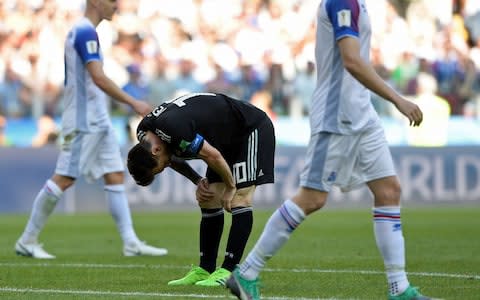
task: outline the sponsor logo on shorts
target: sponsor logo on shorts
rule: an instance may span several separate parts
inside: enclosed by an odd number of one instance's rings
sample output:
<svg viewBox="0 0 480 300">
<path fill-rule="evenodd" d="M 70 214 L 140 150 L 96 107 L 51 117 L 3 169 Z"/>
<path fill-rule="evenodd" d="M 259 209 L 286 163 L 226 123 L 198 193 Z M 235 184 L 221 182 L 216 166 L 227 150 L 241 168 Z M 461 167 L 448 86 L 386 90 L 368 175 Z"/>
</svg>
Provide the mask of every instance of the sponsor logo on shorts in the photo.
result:
<svg viewBox="0 0 480 300">
<path fill-rule="evenodd" d="M 336 180 L 337 173 L 335 172 L 331 172 L 327 179 L 328 182 L 335 182 Z"/>
</svg>

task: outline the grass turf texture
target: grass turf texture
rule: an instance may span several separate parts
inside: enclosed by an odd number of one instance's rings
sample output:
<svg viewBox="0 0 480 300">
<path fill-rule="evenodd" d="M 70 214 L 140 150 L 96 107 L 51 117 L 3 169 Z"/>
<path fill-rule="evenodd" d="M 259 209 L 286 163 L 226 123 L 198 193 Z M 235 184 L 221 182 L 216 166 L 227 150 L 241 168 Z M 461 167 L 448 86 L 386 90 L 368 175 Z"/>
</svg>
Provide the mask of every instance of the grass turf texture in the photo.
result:
<svg viewBox="0 0 480 300">
<path fill-rule="evenodd" d="M 0 299 L 233 299 L 224 288 L 182 287 L 166 286 L 169 280 L 180 278 L 189 270 L 191 264 L 198 264 L 198 237 L 200 213 L 196 211 L 185 212 L 134 213 L 134 222 L 139 236 L 154 245 L 168 248 L 170 253 L 164 257 L 122 257 L 121 252 L 121 243 L 112 220 L 108 214 L 96 214 L 67 216 L 54 214 L 49 221 L 41 237 L 46 250 L 57 256 L 56 260 L 37 260 L 15 256 L 13 247 L 27 220 L 27 215 L 0 215 Z M 375 246 L 370 209 L 346 210 L 327 209 L 310 216 L 297 230 L 277 255 L 268 262 L 267 267 L 261 275 L 263 285 L 262 296 L 266 299 L 386 299 L 386 283 L 382 261 Z M 421 288 L 422 293 L 433 297 L 445 299 L 480 299 L 480 207 L 446 207 L 440 208 L 407 208 L 402 211 L 403 228 L 407 246 L 407 269 L 410 281 Z M 256 211 L 253 232 L 246 250 L 251 249 L 272 211 Z M 231 216 L 226 214 L 226 223 L 220 253 L 223 254 Z"/>
</svg>

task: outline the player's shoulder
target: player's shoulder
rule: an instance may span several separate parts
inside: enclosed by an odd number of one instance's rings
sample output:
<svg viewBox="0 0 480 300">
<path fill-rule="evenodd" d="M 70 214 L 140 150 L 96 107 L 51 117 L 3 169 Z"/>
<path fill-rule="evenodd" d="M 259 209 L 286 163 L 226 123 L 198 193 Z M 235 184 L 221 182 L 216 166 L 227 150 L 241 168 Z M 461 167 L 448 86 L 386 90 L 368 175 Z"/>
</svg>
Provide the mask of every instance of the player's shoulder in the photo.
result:
<svg viewBox="0 0 480 300">
<path fill-rule="evenodd" d="M 361 0 L 323 0 L 321 4 L 321 8 L 329 13 L 335 13 L 342 10 L 355 8 L 362 4 L 364 2 Z"/>
<path fill-rule="evenodd" d="M 82 18 L 76 22 L 72 27 L 71 31 L 74 35 L 76 40 L 78 39 L 83 40 L 96 39 L 98 35 L 97 34 L 96 30 L 92 23 L 86 18 Z"/>
</svg>

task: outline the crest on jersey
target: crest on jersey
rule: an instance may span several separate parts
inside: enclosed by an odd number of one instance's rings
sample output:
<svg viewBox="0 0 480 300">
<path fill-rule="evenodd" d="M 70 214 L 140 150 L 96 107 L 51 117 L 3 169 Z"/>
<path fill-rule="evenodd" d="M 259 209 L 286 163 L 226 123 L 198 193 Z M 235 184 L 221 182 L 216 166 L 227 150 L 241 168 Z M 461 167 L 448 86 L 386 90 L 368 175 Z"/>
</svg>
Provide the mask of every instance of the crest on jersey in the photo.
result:
<svg viewBox="0 0 480 300">
<path fill-rule="evenodd" d="M 188 148 L 186 147 L 189 147 L 191 143 L 184 140 L 183 139 L 180 143 L 179 147 L 180 147 L 182 151 L 184 151 Z"/>
<path fill-rule="evenodd" d="M 86 44 L 87 51 L 89 54 L 93 54 L 98 52 L 98 45 L 97 41 L 93 40 L 89 41 L 87 41 Z"/>
<path fill-rule="evenodd" d="M 346 9 L 345 9 L 337 12 L 338 26 L 341 27 L 351 27 L 351 11 Z"/>
</svg>

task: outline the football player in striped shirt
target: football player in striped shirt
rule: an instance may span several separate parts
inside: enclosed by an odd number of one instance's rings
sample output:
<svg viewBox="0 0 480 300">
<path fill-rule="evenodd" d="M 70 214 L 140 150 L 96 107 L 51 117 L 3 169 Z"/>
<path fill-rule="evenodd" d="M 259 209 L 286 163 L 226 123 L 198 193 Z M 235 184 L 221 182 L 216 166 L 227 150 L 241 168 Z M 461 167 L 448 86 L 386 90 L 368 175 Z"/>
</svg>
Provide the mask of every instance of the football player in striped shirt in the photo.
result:
<svg viewBox="0 0 480 300">
<path fill-rule="evenodd" d="M 196 194 L 202 216 L 200 224 L 200 264 L 192 268 L 184 277 L 177 280 L 169 281 L 169 285 L 223 286 L 242 256 L 252 228 L 253 219 L 252 210 L 252 200 L 256 186 L 274 182 L 274 164 L 275 138 L 273 125 L 266 113 L 247 102 L 234 99 L 222 94 L 202 93 L 194 93 L 173 99 L 157 107 L 140 122 L 137 129 L 138 144 L 129 151 L 127 165 L 131 175 L 139 185 L 149 185 L 156 175 L 169 166 L 198 185 Z M 220 268 L 216 268 L 217 255 L 224 225 L 224 209 L 232 214 L 232 224 L 230 229 L 223 263 Z M 205 178 L 195 177 L 185 161 L 191 159 L 201 159 L 208 165 Z"/>
</svg>

